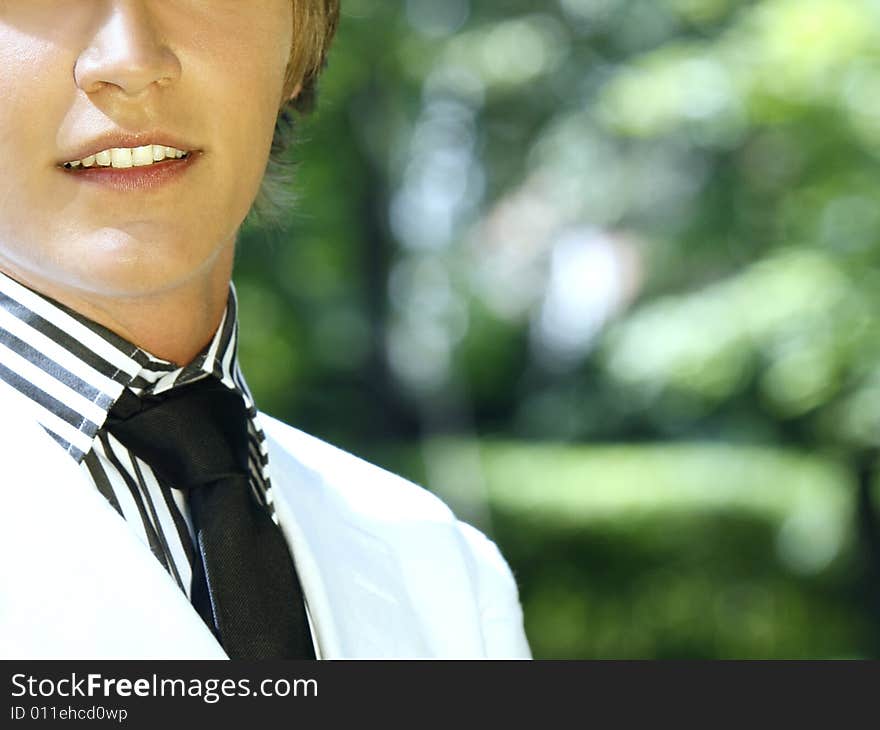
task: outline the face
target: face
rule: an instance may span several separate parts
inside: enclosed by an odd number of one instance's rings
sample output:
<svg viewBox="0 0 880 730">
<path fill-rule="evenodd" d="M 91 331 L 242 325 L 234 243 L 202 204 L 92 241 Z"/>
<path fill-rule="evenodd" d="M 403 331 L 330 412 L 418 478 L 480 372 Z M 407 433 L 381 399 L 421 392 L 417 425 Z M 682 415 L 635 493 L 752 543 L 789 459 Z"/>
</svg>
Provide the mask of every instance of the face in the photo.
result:
<svg viewBox="0 0 880 730">
<path fill-rule="evenodd" d="M 148 296 L 207 276 L 231 259 L 236 233 L 252 203 L 265 170 L 292 43 L 291 0 L 0 0 L 0 155 L 6 170 L 0 181 L 0 268 L 50 295 L 111 297 Z M 139 142 L 119 147 L 147 146 L 151 138 L 176 140 L 194 155 L 183 169 L 158 186 L 96 183 L 61 167 L 101 142 L 104 135 L 134 135 Z"/>
</svg>

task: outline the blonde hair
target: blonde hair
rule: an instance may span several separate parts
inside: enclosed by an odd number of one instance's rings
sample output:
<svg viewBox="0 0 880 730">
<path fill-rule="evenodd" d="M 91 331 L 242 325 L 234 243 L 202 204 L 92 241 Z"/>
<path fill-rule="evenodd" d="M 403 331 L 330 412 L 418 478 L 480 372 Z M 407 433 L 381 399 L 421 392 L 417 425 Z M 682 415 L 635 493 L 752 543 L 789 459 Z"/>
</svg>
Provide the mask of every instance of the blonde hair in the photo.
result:
<svg viewBox="0 0 880 730">
<path fill-rule="evenodd" d="M 247 220 L 261 226 L 276 225 L 296 201 L 292 186 L 295 166 L 289 159 L 288 152 L 294 140 L 296 115 L 309 113 L 314 108 L 319 76 L 326 65 L 327 55 L 339 23 L 340 0 L 293 0 L 293 46 L 286 72 L 282 105 L 279 110 L 266 173 Z M 300 92 L 291 98 L 298 87 Z"/>
<path fill-rule="evenodd" d="M 294 39 L 291 57 L 288 64 L 284 90 L 285 99 L 289 98 L 298 85 L 302 84 L 302 89 L 293 103 L 299 111 L 308 111 L 313 103 L 317 79 L 326 62 L 326 56 L 338 25 L 339 20 L 340 0 L 293 0 L 293 35 Z"/>
</svg>

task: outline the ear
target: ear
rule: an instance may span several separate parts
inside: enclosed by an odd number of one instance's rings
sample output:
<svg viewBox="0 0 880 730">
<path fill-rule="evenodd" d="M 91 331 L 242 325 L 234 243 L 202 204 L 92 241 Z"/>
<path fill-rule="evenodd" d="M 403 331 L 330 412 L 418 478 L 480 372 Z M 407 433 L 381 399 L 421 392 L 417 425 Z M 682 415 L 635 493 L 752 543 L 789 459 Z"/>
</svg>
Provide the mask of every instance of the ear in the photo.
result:
<svg viewBox="0 0 880 730">
<path fill-rule="evenodd" d="M 281 101 L 279 107 L 279 112 L 284 109 L 287 105 L 296 100 L 302 91 L 303 85 L 301 82 L 295 85 L 293 89 L 289 94 L 285 89 L 282 94 Z"/>
</svg>

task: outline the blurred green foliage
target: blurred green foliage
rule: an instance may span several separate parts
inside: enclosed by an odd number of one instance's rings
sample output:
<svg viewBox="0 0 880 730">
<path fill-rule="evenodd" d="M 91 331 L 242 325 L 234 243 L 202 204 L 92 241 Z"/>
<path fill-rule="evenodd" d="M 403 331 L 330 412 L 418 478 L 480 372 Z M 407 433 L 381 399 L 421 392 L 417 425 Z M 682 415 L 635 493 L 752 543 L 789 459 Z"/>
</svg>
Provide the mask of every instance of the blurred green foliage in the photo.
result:
<svg viewBox="0 0 880 730">
<path fill-rule="evenodd" d="M 880 542 L 869 505 L 880 430 L 880 158 L 880 0 L 546 0 L 343 0 L 344 19 L 323 85 L 319 112 L 300 127 L 298 204 L 277 231 L 245 226 L 236 277 L 242 304 L 242 359 L 262 408 L 318 435 L 407 474 L 437 492 L 498 540 L 520 578 L 531 642 L 540 656 L 875 656 L 878 652 Z"/>
<path fill-rule="evenodd" d="M 852 532 L 853 487 L 846 469 L 831 459 L 776 449 L 708 444 L 588 447 L 489 441 L 480 444 L 479 455 L 492 512 L 491 527 L 514 567 L 524 605 L 527 631 L 536 656 L 548 658 L 793 658 L 870 656 L 878 638 L 873 619 L 861 606 L 859 545 Z M 443 439 L 426 442 L 420 450 L 404 449 L 381 453 L 380 460 L 398 465 L 405 475 L 419 482 L 427 479 L 425 452 L 440 450 L 450 463 L 464 464 L 471 458 L 469 441 Z M 466 495 L 458 494 L 458 512 L 468 509 Z"/>
</svg>

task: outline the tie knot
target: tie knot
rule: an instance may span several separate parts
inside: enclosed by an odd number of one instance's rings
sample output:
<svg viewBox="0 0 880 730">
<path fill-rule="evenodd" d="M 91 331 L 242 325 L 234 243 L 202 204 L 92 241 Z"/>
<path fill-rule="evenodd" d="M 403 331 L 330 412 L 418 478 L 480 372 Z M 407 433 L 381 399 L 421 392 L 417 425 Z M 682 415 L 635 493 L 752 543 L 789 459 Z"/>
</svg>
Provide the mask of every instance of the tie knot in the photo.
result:
<svg viewBox="0 0 880 730">
<path fill-rule="evenodd" d="M 247 411 L 241 395 L 225 386 L 214 377 L 208 377 L 194 383 L 174 388 L 159 396 L 149 395 L 139 397 L 126 390 L 109 413 L 105 426 L 108 432 L 148 464 L 173 487 L 186 489 L 216 481 L 233 474 L 247 475 L 248 463 Z"/>
</svg>

